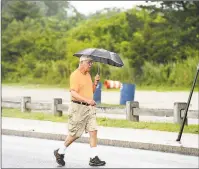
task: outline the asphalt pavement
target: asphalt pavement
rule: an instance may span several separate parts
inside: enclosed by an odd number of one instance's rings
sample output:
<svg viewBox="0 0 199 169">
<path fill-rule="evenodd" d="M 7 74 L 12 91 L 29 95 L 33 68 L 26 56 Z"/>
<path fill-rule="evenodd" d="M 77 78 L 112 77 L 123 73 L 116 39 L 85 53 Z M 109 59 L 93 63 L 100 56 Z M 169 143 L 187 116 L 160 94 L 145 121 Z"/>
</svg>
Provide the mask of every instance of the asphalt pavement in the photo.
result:
<svg viewBox="0 0 199 169">
<path fill-rule="evenodd" d="M 104 146 L 98 145 L 98 154 L 101 159 L 106 161 L 106 166 L 98 168 L 198 168 L 198 157 L 182 155 L 170 153 L 157 152 L 153 151 L 135 149 L 129 148 L 122 148 L 118 147 Z M 53 155 L 53 151 L 63 143 L 62 141 L 47 140 L 45 139 L 28 138 L 12 136 L 8 136 L 2 135 L 2 167 L 5 168 L 58 168 L 58 166 Z M 66 164 L 63 168 L 93 168 L 88 165 L 89 160 L 90 156 L 89 154 L 90 148 L 88 144 L 77 143 L 73 143 L 67 150 L 65 157 Z"/>
<path fill-rule="evenodd" d="M 152 130 L 123 128 L 106 127 L 98 126 L 98 143 L 101 145 L 115 146 L 118 147 L 132 148 L 157 151 L 190 155 L 199 156 L 199 139 L 197 134 L 183 133 L 180 143 L 176 141 L 178 133 L 174 132 L 169 132 Z M 40 138 L 54 140 L 64 140 L 67 134 L 67 123 L 62 123 L 46 121 L 34 120 L 21 119 L 15 118 L 8 118 L 2 117 L 2 135 L 13 135 L 18 136 Z M 88 133 L 84 133 L 81 138 L 78 139 L 77 142 L 88 143 L 89 137 Z"/>
</svg>

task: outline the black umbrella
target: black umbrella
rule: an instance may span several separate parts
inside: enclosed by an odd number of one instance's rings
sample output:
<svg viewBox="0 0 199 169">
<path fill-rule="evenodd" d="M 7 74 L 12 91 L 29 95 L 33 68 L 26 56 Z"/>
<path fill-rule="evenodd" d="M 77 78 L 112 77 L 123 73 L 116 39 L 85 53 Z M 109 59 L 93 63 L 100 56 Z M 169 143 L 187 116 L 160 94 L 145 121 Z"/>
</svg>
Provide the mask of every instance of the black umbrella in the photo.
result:
<svg viewBox="0 0 199 169">
<path fill-rule="evenodd" d="M 83 55 L 87 55 L 91 57 L 95 62 L 99 62 L 102 63 L 107 64 L 118 67 L 122 67 L 124 65 L 118 54 L 104 49 L 92 48 L 89 48 L 82 50 L 74 54 L 73 56 L 81 57 Z"/>
</svg>

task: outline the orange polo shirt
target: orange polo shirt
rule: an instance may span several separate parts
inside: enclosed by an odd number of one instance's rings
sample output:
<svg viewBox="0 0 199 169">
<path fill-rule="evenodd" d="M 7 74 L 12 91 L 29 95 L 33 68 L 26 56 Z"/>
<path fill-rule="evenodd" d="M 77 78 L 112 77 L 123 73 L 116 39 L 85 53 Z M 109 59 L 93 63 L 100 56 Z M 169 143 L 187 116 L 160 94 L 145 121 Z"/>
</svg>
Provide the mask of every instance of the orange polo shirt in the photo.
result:
<svg viewBox="0 0 199 169">
<path fill-rule="evenodd" d="M 84 74 L 78 69 L 76 69 L 70 76 L 70 90 L 75 90 L 79 95 L 88 99 L 93 99 L 93 85 L 91 77 L 92 76 L 88 73 Z M 78 100 L 76 99 L 71 96 L 72 101 L 73 100 Z"/>
</svg>

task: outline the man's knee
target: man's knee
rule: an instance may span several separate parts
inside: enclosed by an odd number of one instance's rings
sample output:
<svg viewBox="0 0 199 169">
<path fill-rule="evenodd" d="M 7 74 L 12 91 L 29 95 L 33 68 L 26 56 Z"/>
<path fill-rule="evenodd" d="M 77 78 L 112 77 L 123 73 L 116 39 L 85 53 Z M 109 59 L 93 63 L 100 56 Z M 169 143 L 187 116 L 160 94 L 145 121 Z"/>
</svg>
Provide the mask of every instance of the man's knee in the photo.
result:
<svg viewBox="0 0 199 169">
<path fill-rule="evenodd" d="M 66 139 L 70 141 L 71 141 L 75 140 L 79 138 L 80 137 L 75 135 L 73 136 L 69 134 L 68 134 Z"/>
</svg>

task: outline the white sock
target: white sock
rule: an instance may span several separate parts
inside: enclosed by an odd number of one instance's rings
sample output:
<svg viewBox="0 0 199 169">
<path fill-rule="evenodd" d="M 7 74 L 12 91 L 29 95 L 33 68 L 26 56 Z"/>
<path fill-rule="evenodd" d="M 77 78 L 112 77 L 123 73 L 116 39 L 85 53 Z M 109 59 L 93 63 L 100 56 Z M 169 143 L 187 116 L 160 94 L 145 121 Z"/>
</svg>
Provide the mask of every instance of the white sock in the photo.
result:
<svg viewBox="0 0 199 169">
<path fill-rule="evenodd" d="M 66 152 L 67 147 L 63 144 L 59 149 L 58 152 L 60 154 L 65 154 Z"/>
<path fill-rule="evenodd" d="M 96 156 L 98 156 L 98 151 L 97 147 L 91 147 L 90 150 L 90 157 L 93 158 Z"/>
</svg>

